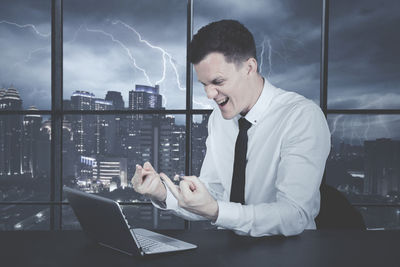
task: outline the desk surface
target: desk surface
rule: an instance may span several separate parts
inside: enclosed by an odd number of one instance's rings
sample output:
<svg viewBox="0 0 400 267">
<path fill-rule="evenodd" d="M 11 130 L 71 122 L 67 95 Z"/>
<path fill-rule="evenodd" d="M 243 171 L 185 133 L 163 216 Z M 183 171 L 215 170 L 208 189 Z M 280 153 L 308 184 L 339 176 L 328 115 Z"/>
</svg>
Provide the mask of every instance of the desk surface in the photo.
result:
<svg viewBox="0 0 400 267">
<path fill-rule="evenodd" d="M 301 235 L 292 237 L 280 237 L 282 236 L 255 238 L 238 236 L 229 231 L 215 230 L 195 230 L 191 231 L 158 231 L 198 245 L 196 250 L 143 257 L 131 257 L 126 255 L 98 245 L 88 240 L 82 231 L 28 231 L 0 232 L 0 266 L 86 266 L 131 266 L 204 266 L 208 267 L 221 266 L 239 266 L 243 267 L 256 266 L 361 266 L 400 266 L 399 254 L 400 248 L 400 231 L 377 231 L 333 230 L 305 231 Z"/>
</svg>

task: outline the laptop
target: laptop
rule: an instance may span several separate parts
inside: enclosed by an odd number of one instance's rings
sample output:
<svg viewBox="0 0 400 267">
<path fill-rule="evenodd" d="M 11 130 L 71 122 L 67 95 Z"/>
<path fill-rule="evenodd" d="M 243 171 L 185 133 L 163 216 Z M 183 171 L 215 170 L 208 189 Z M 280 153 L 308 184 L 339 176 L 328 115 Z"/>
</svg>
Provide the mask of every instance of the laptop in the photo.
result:
<svg viewBox="0 0 400 267">
<path fill-rule="evenodd" d="M 130 255 L 138 254 L 142 256 L 146 255 L 188 250 L 197 248 L 197 246 L 174 238 L 141 228 L 131 228 L 126 219 L 119 204 L 117 202 L 110 199 L 90 194 L 64 186 L 63 189 L 72 208 L 83 230 L 89 238 L 101 245 Z"/>
</svg>

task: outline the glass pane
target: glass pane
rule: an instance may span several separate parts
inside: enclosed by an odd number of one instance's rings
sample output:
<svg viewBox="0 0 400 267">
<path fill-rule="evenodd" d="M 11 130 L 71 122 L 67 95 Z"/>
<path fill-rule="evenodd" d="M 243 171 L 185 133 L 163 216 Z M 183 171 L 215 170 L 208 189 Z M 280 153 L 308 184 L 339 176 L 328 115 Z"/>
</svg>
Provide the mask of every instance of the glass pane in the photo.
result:
<svg viewBox="0 0 400 267">
<path fill-rule="evenodd" d="M 50 226 L 50 209 L 48 206 L 38 205 L 0 205 L 0 230 L 49 230 Z"/>
<path fill-rule="evenodd" d="M 187 0 L 173 0 L 169 1 L 159 0 L 124 0 L 115 2 L 103 0 L 99 1 L 81 1 L 73 0 L 64 2 L 64 95 L 66 100 L 73 96 L 77 90 L 84 94 L 88 94 L 92 99 L 99 98 L 111 101 L 118 98 L 118 105 L 114 103 L 115 107 L 119 109 L 129 108 L 136 109 L 130 105 L 131 92 L 141 93 L 143 100 L 153 97 L 152 91 L 158 91 L 163 97 L 160 106 L 150 107 L 146 106 L 142 108 L 162 109 L 160 108 L 177 109 L 185 108 L 186 84 L 186 16 Z M 66 108 L 79 109 L 79 107 L 66 105 Z M 121 95 L 124 103 L 121 107 Z"/>
<path fill-rule="evenodd" d="M 400 123 L 400 115 L 328 115 L 328 121 L 332 136 L 332 149 L 327 162 L 327 182 L 341 191 L 345 193 L 349 200 L 354 203 L 400 203 L 400 133 L 399 129 Z"/>
<path fill-rule="evenodd" d="M 151 205 L 123 205 L 122 207 L 124 215 L 125 215 L 131 227 L 138 228 L 143 227 L 149 229 L 184 229 L 184 220 L 172 214 L 172 212 L 170 211 L 159 210 Z"/>
<path fill-rule="evenodd" d="M 350 108 L 370 109 L 374 108 L 391 109 L 400 109 L 400 79 L 398 72 L 400 61 L 400 53 L 398 47 L 400 40 L 398 33 L 400 2 L 396 0 L 384 0 L 380 1 L 368 0 L 357 0 L 351 1 L 338 0 L 330 2 L 329 60 L 328 97 L 328 104 L 329 108 L 345 109 Z"/>
<path fill-rule="evenodd" d="M 44 116 L 31 114 L 29 115 L 0 115 L 0 201 L 28 201 L 49 200 L 50 154 L 51 151 L 50 146 L 50 123 L 49 116 Z"/>
<path fill-rule="evenodd" d="M 368 229 L 373 230 L 394 230 L 392 229 L 399 230 L 400 228 L 400 208 L 396 207 L 358 207 L 358 209 L 361 213 L 363 217 L 365 223 Z"/>
<path fill-rule="evenodd" d="M 203 0 L 194 2 L 194 33 L 210 22 L 225 19 L 234 19 L 240 21 L 253 33 L 256 43 L 259 72 L 273 84 L 286 90 L 295 91 L 319 103 L 320 69 L 321 14 L 321 1 L 308 0 L 304 1 L 288 0 L 283 1 L 275 0 L 251 0 L 247 1 L 237 0 Z M 194 93 L 193 107 L 201 109 L 209 108 L 212 103 L 206 97 L 202 86 L 194 75 L 193 89 Z"/>
<path fill-rule="evenodd" d="M 131 186 L 130 181 L 135 171 L 135 164 L 143 165 L 148 160 L 158 172 L 163 172 L 171 177 L 175 174 L 185 173 L 185 115 L 149 115 L 145 114 L 135 115 L 117 115 L 68 115 L 64 116 L 63 147 L 63 183 L 87 192 L 96 193 L 115 200 L 125 202 L 149 201 L 135 192 Z"/>
<path fill-rule="evenodd" d="M 174 215 L 169 211 L 165 211 L 156 209 L 152 204 L 142 204 L 140 205 L 121 205 L 122 210 L 130 226 L 134 228 L 159 229 L 184 229 L 184 220 Z M 62 212 L 63 212 L 62 219 L 62 229 L 67 230 L 72 230 L 82 229 L 71 207 L 69 205 L 63 207 Z"/>
<path fill-rule="evenodd" d="M 22 0 L 14 1 L 0 1 L 0 8 L 0 111 L 4 109 L 9 110 L 16 110 L 27 109 L 33 106 L 40 109 L 50 109 L 51 101 L 51 1 L 47 0 L 38 1 Z"/>
<path fill-rule="evenodd" d="M 206 141 L 208 134 L 208 120 L 209 116 L 208 113 L 203 115 L 193 115 L 192 134 L 192 175 L 199 176 L 201 168 L 206 152 Z"/>
</svg>

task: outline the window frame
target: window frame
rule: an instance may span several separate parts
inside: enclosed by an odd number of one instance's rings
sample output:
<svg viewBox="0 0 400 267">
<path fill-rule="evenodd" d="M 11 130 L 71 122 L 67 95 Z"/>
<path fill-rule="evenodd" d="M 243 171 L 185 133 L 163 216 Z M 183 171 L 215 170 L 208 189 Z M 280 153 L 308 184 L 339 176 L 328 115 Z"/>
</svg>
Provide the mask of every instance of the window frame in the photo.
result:
<svg viewBox="0 0 400 267">
<path fill-rule="evenodd" d="M 186 133 L 185 150 L 186 154 L 185 163 L 186 174 L 190 174 L 192 169 L 192 128 L 194 115 L 200 115 L 211 114 L 212 110 L 202 109 L 193 109 L 193 66 L 186 57 L 186 109 L 150 110 L 123 110 L 91 111 L 63 110 L 63 0 L 51 0 L 51 89 L 52 95 L 51 110 L 44 110 L 34 111 L 30 110 L 8 111 L 1 111 L 0 115 L 25 115 L 30 114 L 47 115 L 51 116 L 51 159 L 50 182 L 50 201 L 0 201 L 0 205 L 41 205 L 50 207 L 50 230 L 62 230 L 62 205 L 70 205 L 62 200 L 62 189 L 63 185 L 62 178 L 62 126 L 64 115 L 105 115 L 128 114 L 180 114 L 185 115 L 186 121 Z M 323 0 L 321 15 L 321 43 L 320 66 L 320 106 L 326 118 L 329 114 L 400 114 L 400 109 L 330 109 L 327 107 L 328 93 L 328 53 L 329 49 L 328 45 L 329 39 L 329 0 Z M 196 0 L 187 0 L 187 46 L 186 52 L 188 56 L 190 51 L 189 44 L 193 35 L 193 2 Z M 400 204 L 382 204 L 360 203 L 351 203 L 356 207 L 400 207 Z M 151 205 L 151 203 L 127 203 L 121 202 L 120 205 Z M 185 229 L 190 229 L 190 222 L 185 220 Z M 324 173 L 323 183 L 326 183 L 326 173 Z"/>
</svg>

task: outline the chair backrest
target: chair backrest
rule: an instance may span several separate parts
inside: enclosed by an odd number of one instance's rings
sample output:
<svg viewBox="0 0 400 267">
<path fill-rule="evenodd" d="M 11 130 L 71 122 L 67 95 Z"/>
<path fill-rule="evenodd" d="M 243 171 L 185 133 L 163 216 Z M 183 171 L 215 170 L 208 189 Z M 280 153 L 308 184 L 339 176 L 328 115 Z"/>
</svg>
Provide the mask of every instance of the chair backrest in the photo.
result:
<svg viewBox="0 0 400 267">
<path fill-rule="evenodd" d="M 321 200 L 320 211 L 319 215 L 315 219 L 317 229 L 358 229 L 365 230 L 366 228 L 363 218 L 359 211 L 351 205 L 351 204 L 342 193 L 333 187 L 325 184 L 320 187 L 321 196 Z"/>
</svg>

